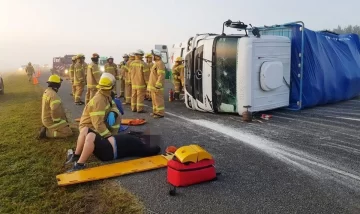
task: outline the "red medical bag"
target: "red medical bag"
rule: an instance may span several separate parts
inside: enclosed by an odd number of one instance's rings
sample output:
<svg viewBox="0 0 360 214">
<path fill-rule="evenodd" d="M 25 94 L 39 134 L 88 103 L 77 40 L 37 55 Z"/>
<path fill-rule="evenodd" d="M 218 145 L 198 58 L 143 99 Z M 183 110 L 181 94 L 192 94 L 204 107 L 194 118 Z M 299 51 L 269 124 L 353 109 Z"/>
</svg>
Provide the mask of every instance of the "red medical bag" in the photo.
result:
<svg viewBox="0 0 360 214">
<path fill-rule="evenodd" d="M 184 187 L 216 179 L 216 171 L 214 165 L 214 159 L 205 159 L 195 163 L 182 163 L 176 160 L 170 160 L 168 163 L 167 172 L 167 176 L 168 182 L 172 185 L 176 187 Z"/>
</svg>

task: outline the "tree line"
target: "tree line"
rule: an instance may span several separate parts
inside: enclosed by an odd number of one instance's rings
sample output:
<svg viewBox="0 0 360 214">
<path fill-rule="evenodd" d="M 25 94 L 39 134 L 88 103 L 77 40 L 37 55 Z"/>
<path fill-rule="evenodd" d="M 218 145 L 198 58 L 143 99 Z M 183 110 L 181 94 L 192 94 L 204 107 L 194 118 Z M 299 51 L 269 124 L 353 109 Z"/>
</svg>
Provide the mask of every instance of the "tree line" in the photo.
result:
<svg viewBox="0 0 360 214">
<path fill-rule="evenodd" d="M 336 32 L 334 33 L 341 34 L 347 34 L 351 33 L 358 34 L 360 37 L 360 26 L 356 25 L 352 26 L 354 25 L 350 25 L 343 27 L 342 27 L 339 25 L 338 27 L 332 30 L 327 30 L 329 31 Z"/>
</svg>

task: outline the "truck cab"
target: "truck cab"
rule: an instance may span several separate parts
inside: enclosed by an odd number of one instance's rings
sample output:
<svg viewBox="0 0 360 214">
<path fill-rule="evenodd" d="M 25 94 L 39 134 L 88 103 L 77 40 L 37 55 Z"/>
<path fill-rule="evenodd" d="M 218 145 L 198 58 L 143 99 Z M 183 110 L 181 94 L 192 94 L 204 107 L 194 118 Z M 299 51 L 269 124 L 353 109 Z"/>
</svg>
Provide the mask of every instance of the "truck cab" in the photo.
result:
<svg viewBox="0 0 360 214">
<path fill-rule="evenodd" d="M 189 38 L 185 48 L 185 90 L 185 105 L 190 109 L 204 112 L 221 113 L 236 113 L 241 115 L 245 111 L 255 112 L 269 110 L 281 107 L 285 107 L 289 105 L 290 87 L 286 84 L 290 84 L 290 70 L 291 48 L 290 41 L 287 37 L 277 36 L 264 36 L 243 34 L 227 35 L 223 33 L 221 34 L 197 34 L 196 36 Z M 239 26 L 239 23 L 234 23 L 230 21 L 228 25 L 232 25 Z M 242 23 L 240 26 L 247 26 Z"/>
<path fill-rule="evenodd" d="M 105 70 L 105 65 L 107 62 L 108 57 L 106 57 L 102 56 L 101 58 L 100 56 L 99 63 L 99 68 L 101 72 L 104 72 Z"/>
</svg>

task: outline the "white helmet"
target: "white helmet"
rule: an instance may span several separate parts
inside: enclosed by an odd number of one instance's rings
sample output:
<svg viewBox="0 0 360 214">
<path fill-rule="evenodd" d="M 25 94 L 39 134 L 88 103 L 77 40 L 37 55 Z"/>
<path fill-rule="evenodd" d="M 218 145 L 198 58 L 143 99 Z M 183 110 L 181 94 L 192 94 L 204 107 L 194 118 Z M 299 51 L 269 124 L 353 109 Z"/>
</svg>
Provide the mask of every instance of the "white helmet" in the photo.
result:
<svg viewBox="0 0 360 214">
<path fill-rule="evenodd" d="M 139 49 L 133 54 L 138 55 L 144 55 L 145 54 L 143 50 Z"/>
<path fill-rule="evenodd" d="M 122 57 L 125 58 L 130 56 L 128 54 L 124 54 Z"/>
<path fill-rule="evenodd" d="M 157 50 L 158 49 L 155 49 L 151 50 L 152 54 L 156 56 L 161 57 L 161 51 Z"/>
<path fill-rule="evenodd" d="M 136 55 L 134 53 L 130 53 L 129 56 L 131 57 Z"/>
</svg>

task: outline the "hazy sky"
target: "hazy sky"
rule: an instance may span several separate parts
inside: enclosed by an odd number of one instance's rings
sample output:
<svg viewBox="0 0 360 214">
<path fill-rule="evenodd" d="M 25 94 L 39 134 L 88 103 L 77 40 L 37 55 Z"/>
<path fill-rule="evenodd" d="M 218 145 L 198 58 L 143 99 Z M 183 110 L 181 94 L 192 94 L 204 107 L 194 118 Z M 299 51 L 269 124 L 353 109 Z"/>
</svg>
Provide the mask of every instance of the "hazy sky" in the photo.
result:
<svg viewBox="0 0 360 214">
<path fill-rule="evenodd" d="M 301 20 L 305 22 L 306 27 L 313 30 L 321 30 L 325 28 L 334 28 L 338 25 L 360 24 L 360 16 L 358 12 L 360 5 L 360 0 L 346 0 L 342 1 L 328 0 L 310 0 L 292 1 L 300 3 L 293 3 L 289 0 L 258 0 L 254 1 L 242 0 L 140 0 L 133 1 L 111 0 L 23 0 L 0 0 L 0 70 L 11 68 L 16 68 L 30 61 L 37 64 L 52 63 L 52 57 L 81 53 L 87 56 L 86 62 L 89 62 L 91 53 L 95 52 L 105 56 L 114 56 L 116 64 L 120 61 L 122 54 L 130 52 L 140 48 L 147 52 L 157 44 L 165 44 L 169 45 L 180 42 L 197 33 L 221 33 L 222 23 L 228 19 L 238 20 L 258 26 L 278 24 Z M 229 29 L 227 32 L 234 32 Z"/>
</svg>

